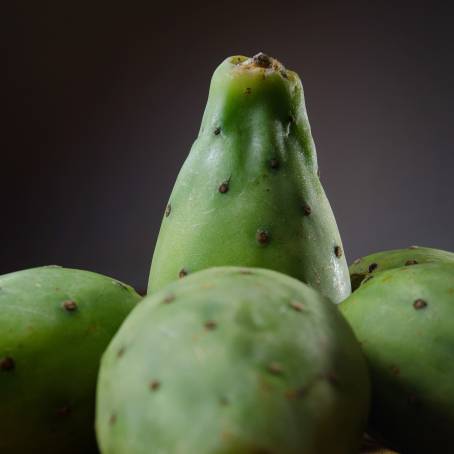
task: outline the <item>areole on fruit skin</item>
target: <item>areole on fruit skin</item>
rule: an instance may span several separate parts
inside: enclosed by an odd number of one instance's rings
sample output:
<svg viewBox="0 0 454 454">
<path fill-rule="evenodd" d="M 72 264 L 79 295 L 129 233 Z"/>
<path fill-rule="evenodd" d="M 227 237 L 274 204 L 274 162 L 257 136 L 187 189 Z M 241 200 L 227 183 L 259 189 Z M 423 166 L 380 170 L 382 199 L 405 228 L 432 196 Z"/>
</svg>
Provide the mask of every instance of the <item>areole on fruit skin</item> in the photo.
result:
<svg viewBox="0 0 454 454">
<path fill-rule="evenodd" d="M 368 413 L 369 385 L 367 368 L 359 346 L 350 328 L 334 305 L 329 300 L 298 280 L 271 270 L 220 266 L 194 273 L 145 298 L 123 324 L 103 356 L 98 382 L 96 424 L 99 445 L 104 454 L 145 454 L 153 452 L 213 454 L 218 453 L 318 454 L 325 453 L 348 454 L 357 452 Z"/>
<path fill-rule="evenodd" d="M 196 271 L 214 266 L 236 265 L 268 268 L 293 276 L 314 287 L 335 302 L 339 302 L 350 294 L 350 283 L 346 261 L 336 223 L 318 176 L 317 158 L 306 111 L 302 85 L 297 74 L 288 70 L 276 60 L 261 53 L 251 58 L 236 56 L 228 58 L 216 69 L 211 82 L 209 97 L 198 137 L 178 176 L 167 206 L 152 261 L 148 292 L 153 293 L 169 283 Z"/>
</svg>

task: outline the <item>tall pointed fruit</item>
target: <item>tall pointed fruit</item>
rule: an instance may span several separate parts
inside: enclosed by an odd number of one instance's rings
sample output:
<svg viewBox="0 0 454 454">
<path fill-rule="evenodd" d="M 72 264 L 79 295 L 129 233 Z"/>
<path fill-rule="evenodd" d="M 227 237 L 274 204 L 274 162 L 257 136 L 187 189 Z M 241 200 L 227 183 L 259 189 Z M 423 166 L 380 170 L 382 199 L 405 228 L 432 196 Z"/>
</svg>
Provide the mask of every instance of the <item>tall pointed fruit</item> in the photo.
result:
<svg viewBox="0 0 454 454">
<path fill-rule="evenodd" d="M 86 271 L 53 267 L 41 267 L 16 272 L 0 276 L 0 453 L 9 454 L 45 453 L 50 454 L 90 454 L 98 452 L 94 434 L 95 388 L 100 356 L 126 316 L 140 298 L 132 288 L 108 277 Z"/>
<path fill-rule="evenodd" d="M 336 303 L 350 295 L 350 283 L 347 266 L 336 222 L 318 176 L 317 158 L 306 111 L 302 84 L 297 74 L 287 70 L 277 61 L 263 54 L 259 54 L 252 58 L 237 56 L 226 59 L 216 70 L 212 79 L 208 101 L 199 134 L 180 172 L 167 205 L 153 258 L 148 292 L 155 292 L 170 282 L 195 271 L 214 266 L 231 265 L 254 266 L 277 270 L 299 279 L 317 289 Z"/>
<path fill-rule="evenodd" d="M 271 270 L 231 267 L 222 267 L 204 270 L 172 284 L 141 302 L 124 323 L 103 356 L 98 383 L 96 425 L 99 444 L 103 454 L 146 454 L 151 453 L 196 454 L 351 454 L 357 452 L 368 413 L 369 389 L 368 373 L 360 347 L 348 325 L 335 305 L 308 286 L 294 279 Z"/>
</svg>

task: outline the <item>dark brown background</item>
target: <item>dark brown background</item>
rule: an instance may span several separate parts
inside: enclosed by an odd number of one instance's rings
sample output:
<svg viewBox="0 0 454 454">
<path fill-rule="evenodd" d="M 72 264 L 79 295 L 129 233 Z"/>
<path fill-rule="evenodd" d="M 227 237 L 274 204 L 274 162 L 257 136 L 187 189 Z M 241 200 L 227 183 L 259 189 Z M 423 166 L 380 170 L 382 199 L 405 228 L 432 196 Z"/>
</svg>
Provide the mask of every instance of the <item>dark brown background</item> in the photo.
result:
<svg viewBox="0 0 454 454">
<path fill-rule="evenodd" d="M 151 2 L 89 3 L 66 1 L 3 2 L 1 14 L 1 45 L 6 48 L 6 67 L 1 76 L 2 108 L 6 117 L 1 132 L 1 237 L 0 274 L 47 263 L 84 268 L 112 275 L 141 288 L 145 286 L 153 248 L 165 204 L 178 171 L 198 131 L 212 71 L 227 55 L 265 52 L 276 57 L 302 77 L 325 188 L 336 215 L 349 261 L 360 255 L 383 249 L 418 244 L 454 250 L 453 223 L 454 156 L 453 149 L 453 67 L 454 41 L 453 12 L 432 2 L 371 7 L 370 2 L 347 3 L 343 2 L 197 2 L 178 5 L 168 1 L 154 7 Z"/>
</svg>

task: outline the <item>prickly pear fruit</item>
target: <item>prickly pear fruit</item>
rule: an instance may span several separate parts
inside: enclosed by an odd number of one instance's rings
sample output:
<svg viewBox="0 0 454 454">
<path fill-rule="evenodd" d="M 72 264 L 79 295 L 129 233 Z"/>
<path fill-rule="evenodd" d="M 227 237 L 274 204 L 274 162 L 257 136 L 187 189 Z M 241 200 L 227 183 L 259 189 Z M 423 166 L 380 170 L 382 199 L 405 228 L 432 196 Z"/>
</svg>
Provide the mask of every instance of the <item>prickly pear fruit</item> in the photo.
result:
<svg viewBox="0 0 454 454">
<path fill-rule="evenodd" d="M 386 441 L 400 453 L 444 453 L 447 446 L 452 446 L 452 432 L 454 422 L 454 263 L 430 263 L 398 268 L 376 273 L 374 278 L 366 282 L 339 306 L 341 311 L 353 328 L 367 358 L 370 367 L 372 384 L 372 408 L 370 422 L 371 433 Z"/>
<path fill-rule="evenodd" d="M 197 272 L 144 299 L 125 321 L 103 356 L 98 383 L 96 427 L 101 450 L 105 454 L 164 452 L 175 454 L 248 453 L 291 454 L 357 453 L 368 408 L 368 374 L 358 343 L 335 305 L 314 290 L 297 280 L 270 270 L 233 267 L 219 267 Z"/>
<path fill-rule="evenodd" d="M 362 258 L 355 260 L 349 268 L 352 286 L 354 292 L 366 278 L 370 277 L 373 273 L 383 271 L 390 269 L 418 264 L 441 262 L 454 263 L 454 253 L 442 250 L 424 247 L 415 246 L 411 246 L 405 249 L 388 250 L 372 254 Z"/>
<path fill-rule="evenodd" d="M 99 362 L 102 353 L 122 321 L 140 298 L 131 288 L 113 279 L 90 272 L 56 267 L 40 267 L 0 276 L 0 453 L 19 454 L 40 452 L 48 454 L 91 453 L 97 452 L 94 428 L 95 389 Z"/>
<path fill-rule="evenodd" d="M 252 58 L 238 56 L 227 58 L 216 70 L 212 79 L 208 101 L 199 134 L 179 174 L 165 211 L 152 262 L 148 292 L 155 292 L 168 283 L 195 271 L 214 266 L 235 265 L 260 267 L 279 271 L 299 279 L 315 288 L 335 302 L 339 302 L 350 294 L 350 283 L 347 266 L 336 222 L 318 176 L 317 158 L 306 111 L 302 84 L 297 74 L 284 68 L 278 61 L 263 54 L 259 54 Z"/>
</svg>

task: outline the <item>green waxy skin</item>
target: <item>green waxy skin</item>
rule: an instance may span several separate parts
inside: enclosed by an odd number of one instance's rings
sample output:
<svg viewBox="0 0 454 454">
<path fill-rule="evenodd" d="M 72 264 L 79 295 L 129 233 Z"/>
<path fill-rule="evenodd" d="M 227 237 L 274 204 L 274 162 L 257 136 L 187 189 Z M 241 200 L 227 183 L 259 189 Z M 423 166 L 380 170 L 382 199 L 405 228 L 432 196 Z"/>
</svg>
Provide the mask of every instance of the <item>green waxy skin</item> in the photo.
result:
<svg viewBox="0 0 454 454">
<path fill-rule="evenodd" d="M 86 271 L 53 267 L 41 267 L 0 276 L 0 453 L 19 454 L 40 452 L 48 454 L 97 453 L 94 429 L 95 390 L 100 356 L 123 320 L 140 298 L 132 288 L 110 278 Z"/>
<path fill-rule="evenodd" d="M 372 385 L 372 407 L 370 421 L 371 433 L 388 442 L 391 447 L 402 453 L 430 453 L 446 452 L 447 447 L 452 445 L 452 430 L 454 426 L 454 263 L 430 263 L 398 268 L 377 273 L 374 278 L 366 282 L 339 306 L 342 312 L 354 330 L 370 365 Z"/>
<path fill-rule="evenodd" d="M 149 453 L 172 454 L 247 454 L 251 453 L 286 454 L 357 453 L 368 410 L 369 386 L 367 370 L 359 345 L 337 307 L 317 292 L 299 281 L 271 270 L 231 267 L 222 267 L 201 271 L 169 285 L 161 291 L 144 299 L 122 326 L 103 356 L 98 383 L 96 427 L 101 450 L 105 454 Z"/>
<path fill-rule="evenodd" d="M 318 176 L 317 158 L 306 111 L 302 84 L 297 74 L 287 70 L 277 61 L 260 54 L 250 59 L 240 56 L 228 58 L 216 69 L 211 82 L 209 97 L 199 134 L 179 174 L 165 211 L 152 262 L 148 291 L 154 293 L 170 282 L 190 273 L 213 266 L 235 265 L 268 268 L 288 274 L 314 287 L 335 302 L 339 302 L 350 294 L 350 280 L 340 237 L 334 217 Z"/>
<path fill-rule="evenodd" d="M 365 279 L 374 273 L 401 267 L 427 263 L 435 263 L 439 262 L 446 263 L 454 263 L 454 253 L 442 250 L 424 247 L 415 246 L 411 246 L 404 249 L 389 250 L 376 253 L 355 260 L 349 268 L 352 286 L 352 290 L 355 291 Z"/>
</svg>

